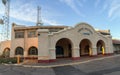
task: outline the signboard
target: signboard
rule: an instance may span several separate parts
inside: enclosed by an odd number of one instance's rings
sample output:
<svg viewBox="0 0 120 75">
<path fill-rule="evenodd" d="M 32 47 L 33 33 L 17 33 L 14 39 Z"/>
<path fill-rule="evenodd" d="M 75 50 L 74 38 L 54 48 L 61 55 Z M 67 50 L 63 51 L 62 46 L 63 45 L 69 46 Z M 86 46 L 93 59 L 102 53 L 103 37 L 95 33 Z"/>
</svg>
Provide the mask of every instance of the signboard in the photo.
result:
<svg viewBox="0 0 120 75">
<path fill-rule="evenodd" d="M 89 35 L 94 33 L 88 28 L 80 28 L 78 31 L 78 32 L 83 34 L 84 35 Z"/>
</svg>

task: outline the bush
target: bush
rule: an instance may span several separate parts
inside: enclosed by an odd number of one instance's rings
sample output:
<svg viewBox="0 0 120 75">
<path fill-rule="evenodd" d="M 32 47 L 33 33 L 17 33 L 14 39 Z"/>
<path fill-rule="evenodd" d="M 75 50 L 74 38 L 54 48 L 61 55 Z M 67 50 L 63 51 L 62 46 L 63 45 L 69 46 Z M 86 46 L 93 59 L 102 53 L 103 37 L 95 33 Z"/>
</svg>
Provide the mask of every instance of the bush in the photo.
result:
<svg viewBox="0 0 120 75">
<path fill-rule="evenodd" d="M 0 58 L 0 63 L 8 63 L 6 64 L 14 63 L 12 64 L 17 63 L 17 59 L 15 58 Z"/>
</svg>

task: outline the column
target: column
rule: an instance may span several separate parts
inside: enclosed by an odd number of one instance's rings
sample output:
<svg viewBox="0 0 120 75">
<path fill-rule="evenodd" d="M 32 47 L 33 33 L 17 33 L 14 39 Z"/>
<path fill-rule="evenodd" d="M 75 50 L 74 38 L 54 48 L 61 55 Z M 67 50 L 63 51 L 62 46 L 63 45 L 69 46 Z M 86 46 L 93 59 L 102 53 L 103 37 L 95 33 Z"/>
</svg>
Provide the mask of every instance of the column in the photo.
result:
<svg viewBox="0 0 120 75">
<path fill-rule="evenodd" d="M 48 49 L 49 45 L 49 41 L 48 38 L 49 40 L 48 33 L 49 32 L 48 29 L 39 29 L 38 32 L 38 62 L 40 63 L 44 63 L 44 62 L 48 63 L 49 61 L 50 56 L 49 55 L 49 47 Z"/>
<path fill-rule="evenodd" d="M 97 49 L 98 48 L 94 47 L 92 49 L 92 56 L 96 56 L 97 54 Z"/>
<path fill-rule="evenodd" d="M 109 55 L 114 54 L 110 51 L 112 50 L 114 49 L 111 49 L 110 45 L 109 48 L 107 45 L 105 48 L 105 55 Z"/>
<path fill-rule="evenodd" d="M 28 54 L 27 50 L 24 50 L 24 59 L 28 58 Z"/>
<path fill-rule="evenodd" d="M 55 48 L 50 48 L 49 51 L 50 56 L 49 54 L 50 57 L 50 62 L 54 62 L 56 59 L 56 53 Z"/>
<path fill-rule="evenodd" d="M 13 22 L 12 26 L 11 35 L 11 48 L 10 53 L 10 57 L 15 57 L 15 49 L 14 45 L 15 35 L 14 26 L 15 24 Z"/>
<path fill-rule="evenodd" d="M 114 53 L 113 48 L 112 40 L 112 36 L 110 35 L 107 36 L 108 38 L 107 42 L 108 40 L 107 44 L 109 45 L 105 46 L 109 48 L 106 49 L 106 54 L 110 55 Z M 105 42 L 105 44 L 106 44 L 106 43 Z"/>
<path fill-rule="evenodd" d="M 28 58 L 28 54 L 27 41 L 27 31 L 25 29 L 24 36 L 24 58 Z"/>
<path fill-rule="evenodd" d="M 74 60 L 78 60 L 80 57 L 80 52 L 78 47 L 74 47 L 72 50 L 72 59 Z"/>
</svg>

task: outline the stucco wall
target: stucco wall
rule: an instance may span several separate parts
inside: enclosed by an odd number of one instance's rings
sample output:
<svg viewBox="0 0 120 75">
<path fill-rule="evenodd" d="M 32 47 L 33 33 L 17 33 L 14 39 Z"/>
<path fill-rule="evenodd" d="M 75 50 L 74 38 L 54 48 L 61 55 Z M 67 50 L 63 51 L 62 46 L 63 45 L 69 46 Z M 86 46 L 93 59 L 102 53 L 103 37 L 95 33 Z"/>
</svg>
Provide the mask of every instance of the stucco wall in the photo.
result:
<svg viewBox="0 0 120 75">
<path fill-rule="evenodd" d="M 111 40 L 112 42 L 111 36 L 105 36 L 97 32 L 89 25 L 85 23 L 81 23 L 77 25 L 74 27 L 75 28 L 61 30 L 61 31 L 54 33 L 50 35 L 49 36 L 50 39 L 49 44 L 50 42 L 49 48 L 51 49 L 55 49 L 55 46 L 58 40 L 62 38 L 66 38 L 70 40 L 71 40 L 72 44 L 72 49 L 73 47 L 72 52 L 73 52 L 72 55 L 74 57 L 78 57 L 80 56 L 79 52 L 80 53 L 79 49 L 80 50 L 79 46 L 80 42 L 84 39 L 87 39 L 91 42 L 92 46 L 92 55 L 97 55 L 97 49 L 96 45 L 99 40 L 100 40 L 104 41 L 105 45 L 105 53 L 113 53 L 113 50 Z M 51 56 L 55 58 L 57 56 Z"/>
<path fill-rule="evenodd" d="M 36 47 L 38 50 L 38 37 L 34 37 L 28 38 L 28 34 L 26 29 L 24 32 L 24 38 L 15 38 L 15 34 L 14 27 L 12 29 L 12 34 L 13 36 L 11 38 L 12 43 L 11 41 L 11 47 L 10 56 L 13 57 L 15 56 L 15 49 L 18 47 L 22 47 L 24 50 L 24 55 L 22 56 L 27 57 L 28 57 L 28 51 L 30 47 Z"/>
<path fill-rule="evenodd" d="M 11 42 L 12 40 L 11 47 L 12 51 L 11 52 L 11 57 L 14 57 L 14 52 L 16 47 L 20 46 L 23 47 L 24 51 L 24 57 L 28 57 L 28 49 L 33 46 L 37 47 L 38 49 L 38 58 L 39 56 L 38 60 L 55 59 L 56 59 L 56 50 L 55 48 L 56 44 L 60 39 L 65 38 L 69 39 L 71 41 L 72 51 L 72 57 L 80 57 L 80 44 L 83 39 L 86 39 L 90 41 L 91 43 L 92 56 L 93 55 L 97 55 L 97 43 L 100 39 L 101 40 L 105 43 L 105 53 L 113 53 L 112 42 L 111 35 L 103 35 L 98 32 L 95 31 L 93 27 L 86 23 L 79 23 L 81 24 L 77 24 L 75 27 L 69 28 L 64 29 L 57 32 L 49 33 L 48 29 L 39 29 L 38 32 L 40 35 L 40 36 L 32 38 L 28 38 L 27 35 L 28 30 L 27 32 L 27 30 L 23 31 L 25 32 L 24 36 L 25 34 L 24 38 L 20 39 L 21 38 L 17 39 L 13 38 L 15 37 L 14 34 L 15 34 L 14 32 L 14 28 L 13 26 L 12 33 L 12 38 Z M 68 56 L 66 50 L 65 52 L 64 51 L 66 57 L 67 56 Z M 66 47 L 65 49 L 67 49 Z"/>
<path fill-rule="evenodd" d="M 0 53 L 1 55 L 6 48 L 12 49 L 10 47 L 11 41 L 9 40 L 5 41 L 0 42 Z"/>
</svg>

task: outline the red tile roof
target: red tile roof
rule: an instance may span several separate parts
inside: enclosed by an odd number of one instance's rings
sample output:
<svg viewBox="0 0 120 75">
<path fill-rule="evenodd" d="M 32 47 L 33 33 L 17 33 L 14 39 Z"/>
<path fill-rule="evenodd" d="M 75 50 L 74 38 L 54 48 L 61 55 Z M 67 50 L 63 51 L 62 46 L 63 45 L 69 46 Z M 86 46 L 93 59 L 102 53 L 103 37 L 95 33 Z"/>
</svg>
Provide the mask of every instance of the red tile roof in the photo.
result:
<svg viewBox="0 0 120 75">
<path fill-rule="evenodd" d="M 112 40 L 113 44 L 120 44 L 120 40 L 114 39 Z"/>
</svg>

